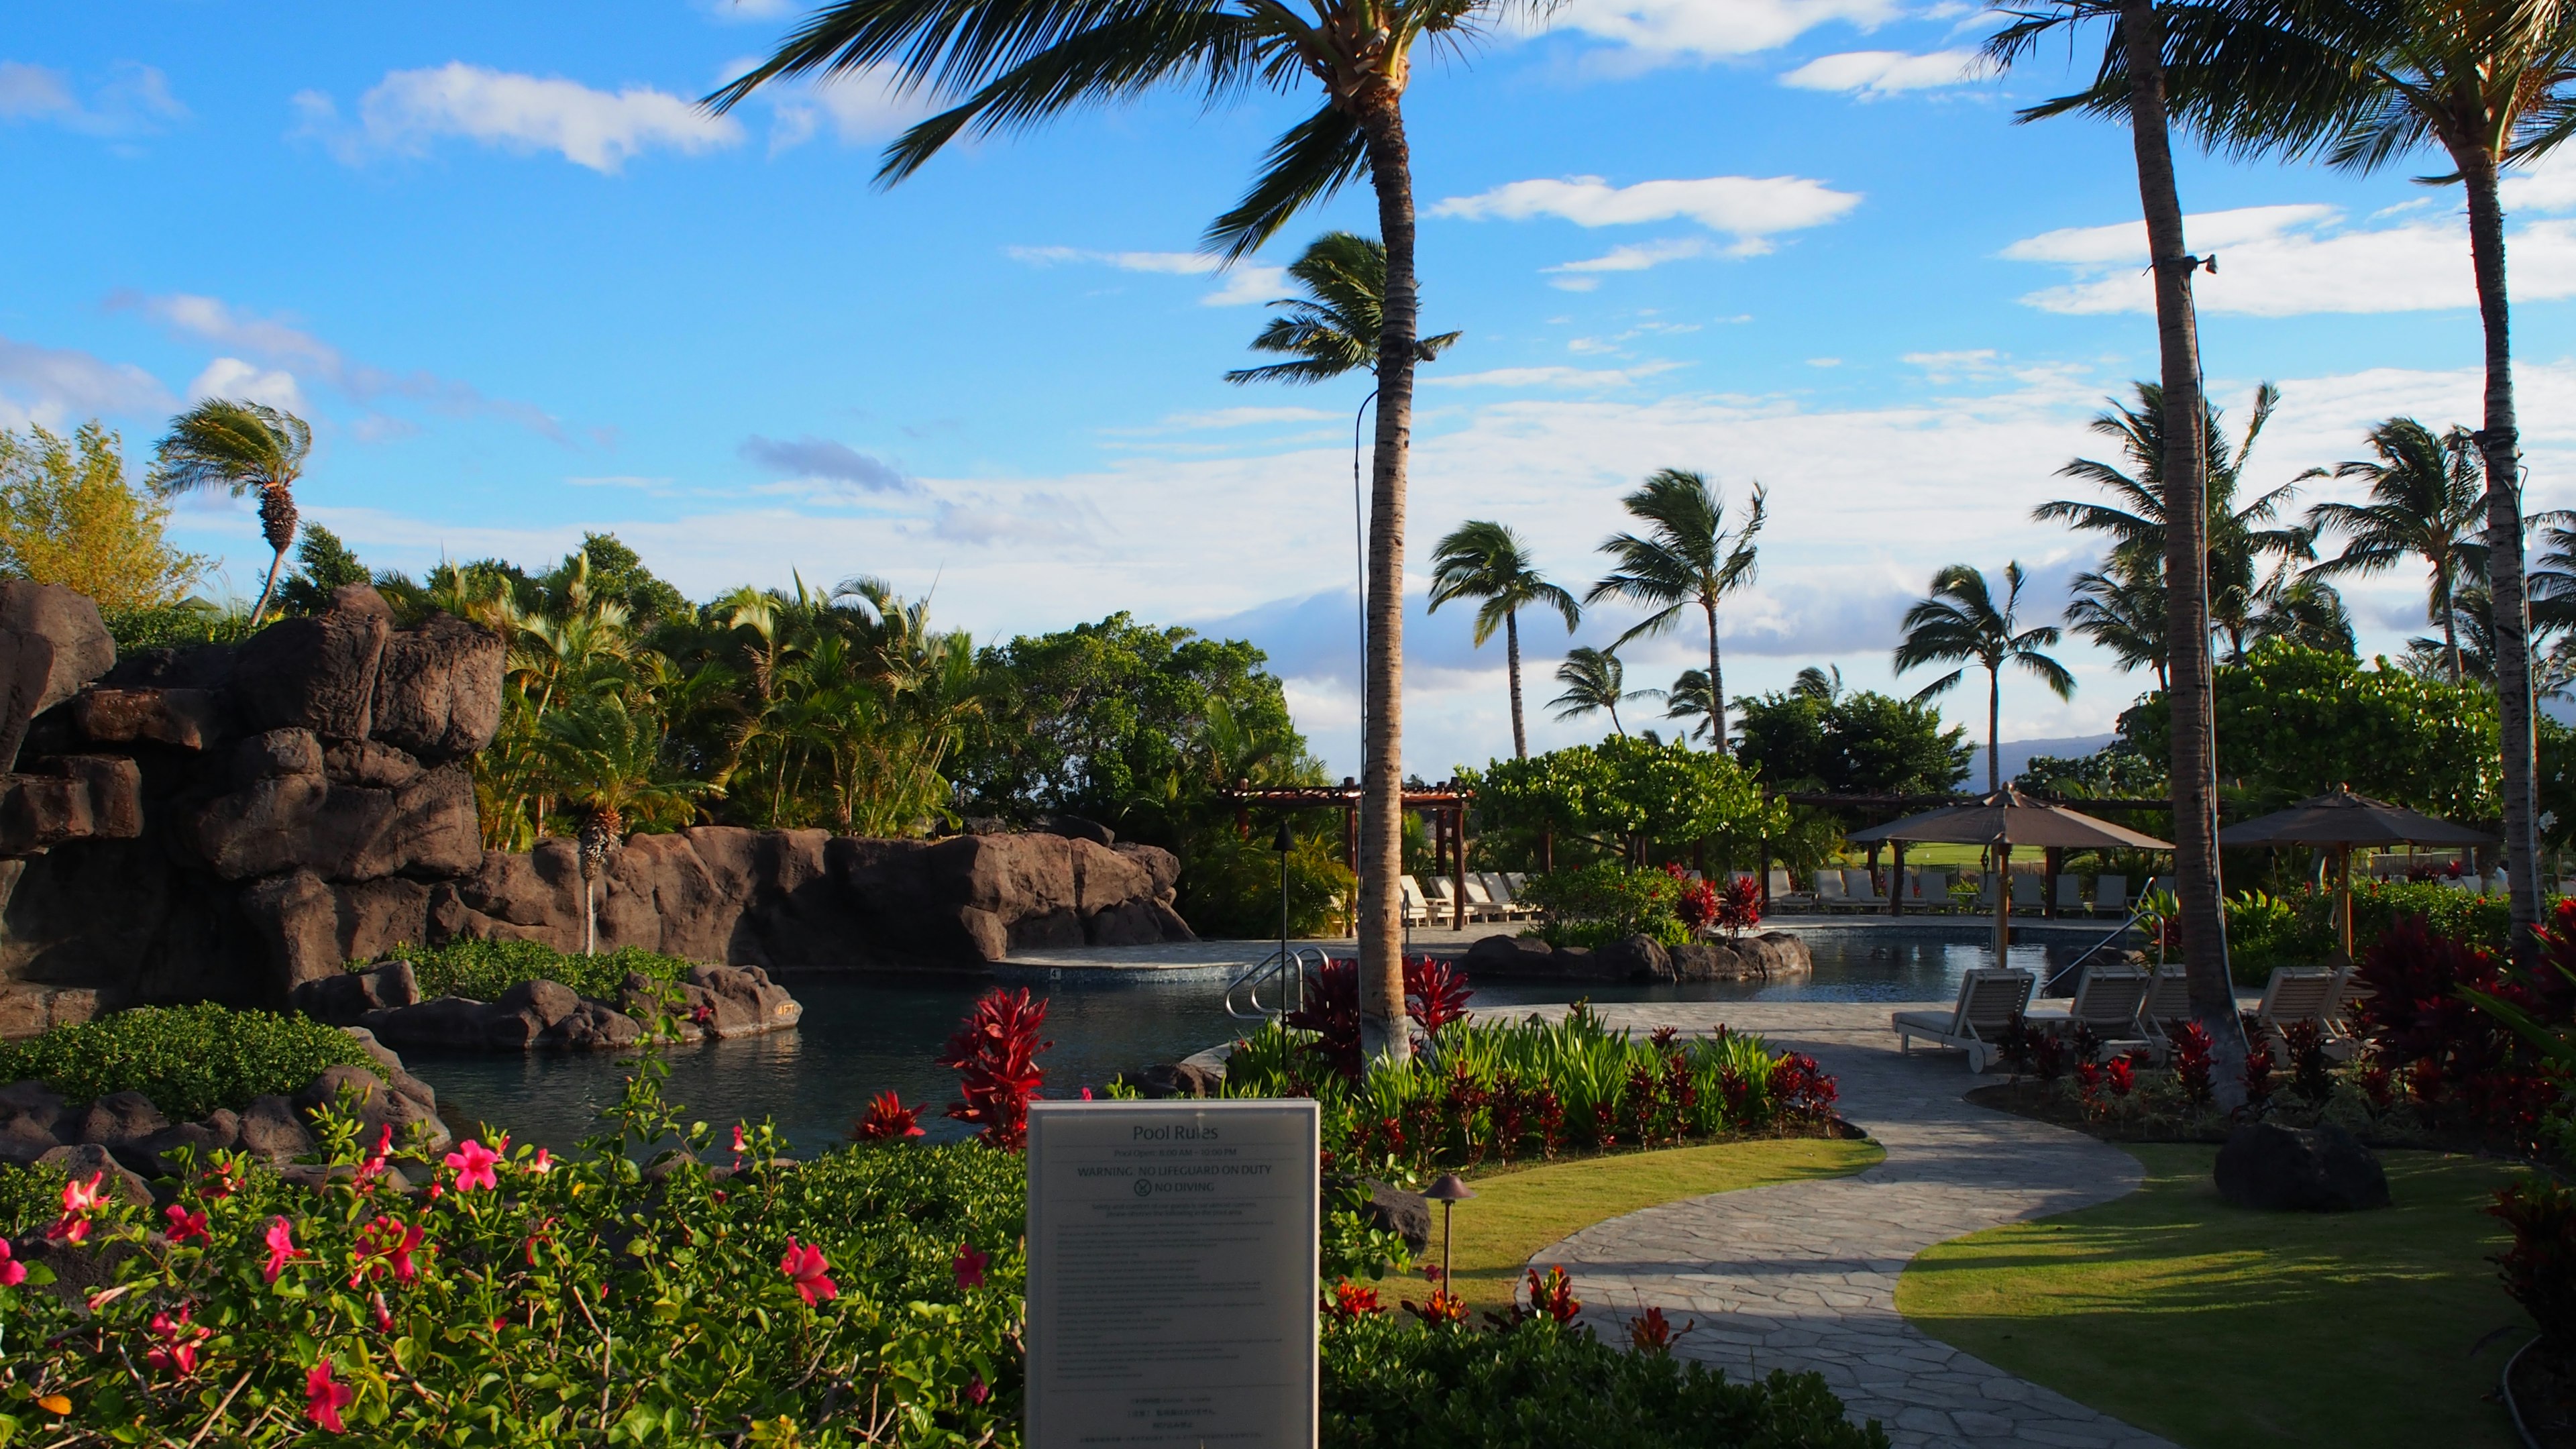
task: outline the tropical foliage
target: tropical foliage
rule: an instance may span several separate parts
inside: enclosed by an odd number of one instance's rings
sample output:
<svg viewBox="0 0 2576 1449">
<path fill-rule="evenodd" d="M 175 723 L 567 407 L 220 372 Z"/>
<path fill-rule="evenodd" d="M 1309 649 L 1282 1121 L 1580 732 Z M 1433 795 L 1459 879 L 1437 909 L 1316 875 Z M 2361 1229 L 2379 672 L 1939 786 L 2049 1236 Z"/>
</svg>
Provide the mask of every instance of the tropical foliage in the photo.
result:
<svg viewBox="0 0 2576 1449">
<path fill-rule="evenodd" d="M 1519 610 L 1528 606 L 1556 611 L 1570 634 L 1580 623 L 1580 608 L 1572 595 L 1537 572 L 1524 541 L 1505 525 L 1491 521 L 1469 520 L 1444 537 L 1434 549 L 1434 570 L 1427 612 L 1434 612 L 1444 603 L 1463 599 L 1479 601 L 1473 629 L 1473 643 L 1481 648 L 1499 626 L 1506 636 L 1508 681 L 1515 757 L 1528 754 L 1522 704 Z"/>
<path fill-rule="evenodd" d="M 292 494 L 312 447 L 311 429 L 303 419 L 269 405 L 212 397 L 174 418 L 158 446 L 149 484 L 164 497 L 220 489 L 237 498 L 255 492 L 262 535 L 272 550 L 272 560 L 249 618 L 253 628 L 264 618 L 288 550 L 295 540 L 299 514 Z"/>
<path fill-rule="evenodd" d="M 178 605 L 209 561 L 170 546 L 165 533 L 169 505 L 128 482 L 119 437 L 93 420 L 67 439 L 33 424 L 24 435 L 0 429 L 0 576 L 69 587 L 93 599 L 109 618 Z"/>
<path fill-rule="evenodd" d="M 1788 824 L 1785 807 L 1766 799 L 1750 773 L 1720 753 L 1650 739 L 1614 736 L 1590 745 L 1574 746 L 1517 760 L 1495 760 L 1483 771 L 1460 767 L 1457 782 L 1475 795 L 1473 826 L 1484 837 L 1550 834 L 1561 850 L 1629 859 L 1680 858 L 1704 852 L 1713 860 L 1750 862 L 1763 838 L 1776 835 Z"/>
<path fill-rule="evenodd" d="M 488 1002 L 496 1000 L 515 985 L 534 980 L 551 980 L 590 998 L 618 1001 L 627 975 L 639 974 L 664 987 L 682 981 L 693 963 L 630 946 L 609 952 L 571 956 L 536 941 L 459 938 L 437 947 L 398 944 L 381 959 L 406 961 L 424 998 L 452 995 Z M 347 968 L 355 972 L 371 968 L 376 962 L 352 961 Z"/>
<path fill-rule="evenodd" d="M 1930 596 L 1910 606 L 1901 624 L 1904 634 L 1893 655 L 1894 670 L 1900 674 L 1921 666 L 1961 665 L 1918 690 L 1913 699 L 1919 704 L 1959 684 L 1969 664 L 1984 668 L 1989 677 L 1987 748 L 1989 791 L 1999 788 L 2000 675 L 2007 664 L 2035 676 L 2061 699 L 2070 698 L 2075 688 L 2073 675 L 2043 650 L 2056 646 L 2062 633 L 2050 625 L 2019 629 L 2018 604 L 2025 580 L 2019 562 L 2011 562 L 2003 572 L 2007 590 L 1998 604 L 1983 573 L 1967 565 L 1951 565 L 1935 573 Z"/>
<path fill-rule="evenodd" d="M 1760 484 L 1753 485 L 1741 524 L 1728 529 L 1725 504 L 1703 475 L 1686 470 L 1662 469 L 1621 500 L 1623 507 L 1644 531 L 1616 533 L 1599 547 L 1611 560 L 1613 570 L 1591 588 L 1586 602 L 1617 599 L 1648 609 L 1646 616 L 1622 634 L 1611 649 L 1672 630 L 1690 608 L 1703 614 L 1707 640 L 1706 700 L 1711 740 L 1723 750 L 1727 731 L 1718 613 L 1725 599 L 1755 581 L 1758 564 L 1757 539 L 1766 521 L 1766 495 Z"/>
<path fill-rule="evenodd" d="M 0 1043 L 0 1083 L 39 1080 L 70 1102 L 86 1102 L 121 1092 L 140 1092 L 173 1121 L 201 1119 L 219 1108 L 239 1110 L 260 1095 L 295 1095 L 328 1066 L 355 1065 L 382 1071 L 354 1037 L 306 1018 L 205 1004 L 131 1008 L 82 1024 L 59 1026 L 23 1041 Z"/>
</svg>

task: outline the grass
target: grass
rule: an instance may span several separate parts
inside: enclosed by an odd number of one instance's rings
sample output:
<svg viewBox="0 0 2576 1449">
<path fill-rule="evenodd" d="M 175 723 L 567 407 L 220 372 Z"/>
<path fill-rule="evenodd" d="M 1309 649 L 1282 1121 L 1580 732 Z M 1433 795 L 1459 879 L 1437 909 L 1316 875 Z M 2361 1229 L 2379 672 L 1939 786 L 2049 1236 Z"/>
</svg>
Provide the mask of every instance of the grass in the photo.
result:
<svg viewBox="0 0 2576 1449">
<path fill-rule="evenodd" d="M 2425 1152 L 2383 1152 L 2395 1206 L 2385 1211 L 2343 1215 L 2271 1214 L 2235 1209 L 2218 1198 L 2209 1178 L 2216 1149 L 2197 1145 L 2127 1145 L 2148 1172 L 2143 1190 L 2111 1204 L 1953 1239 L 1918 1256 L 1902 1276 L 1896 1304 L 1918 1329 L 1994 1364 L 2186 1446 L 2416 1444 L 2511 1449 L 2519 1442 L 2502 1407 L 2486 1401 L 2505 1360 L 2533 1331 L 2486 1261 L 2508 1238 L 2502 1224 L 2481 1210 L 2517 1171 L 2494 1161 Z"/>
<path fill-rule="evenodd" d="M 1884 1158 L 1884 1149 L 1866 1140 L 1796 1138 L 1750 1140 L 1598 1156 L 1494 1171 L 1471 1180 L 1477 1197 L 1455 1208 L 1454 1287 L 1473 1310 L 1502 1309 L 1513 1302 L 1530 1256 L 1578 1230 L 1646 1207 L 1709 1194 L 1778 1183 L 1839 1177 L 1863 1170 Z M 1440 1249 L 1440 1209 L 1435 1205 L 1428 1259 L 1436 1263 Z M 1403 1295 L 1418 1298 L 1421 1290 L 1407 1287 Z"/>
</svg>

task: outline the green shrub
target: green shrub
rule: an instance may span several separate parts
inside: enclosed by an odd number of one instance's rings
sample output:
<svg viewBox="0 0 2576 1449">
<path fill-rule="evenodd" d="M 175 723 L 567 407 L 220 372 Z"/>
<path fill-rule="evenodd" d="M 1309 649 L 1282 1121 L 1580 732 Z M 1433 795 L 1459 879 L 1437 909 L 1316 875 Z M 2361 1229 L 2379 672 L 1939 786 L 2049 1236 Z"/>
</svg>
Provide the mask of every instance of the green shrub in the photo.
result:
<svg viewBox="0 0 2576 1449">
<path fill-rule="evenodd" d="M 211 1003 L 172 1007 L 145 1007 L 119 1012 L 88 1023 L 54 1028 L 32 1039 L 0 1045 L 0 1082 L 36 1078 L 71 1102 L 85 1102 L 120 1091 L 140 1091 L 173 1120 L 197 1120 L 220 1108 L 240 1109 L 258 1095 L 293 1095 L 329 1065 L 349 1064 L 383 1072 L 354 1037 L 306 1018 L 261 1011 L 238 1011 Z"/>
<path fill-rule="evenodd" d="M 1589 1329 L 1536 1318 L 1501 1332 L 1419 1326 L 1380 1315 L 1330 1322 L 1322 1338 L 1321 1442 L 1336 1449 L 1561 1449 L 1865 1449 L 1889 1443 L 1882 1429 L 1851 1425 L 1820 1375 L 1775 1373 L 1763 1382 L 1730 1383 L 1724 1372 L 1662 1353 L 1632 1352 L 1599 1341 Z"/>
<path fill-rule="evenodd" d="M 172 605 L 102 612 L 104 621 L 121 655 L 154 648 L 187 648 L 210 643 L 235 643 L 249 636 L 246 613 L 232 612 L 199 598 Z"/>
<path fill-rule="evenodd" d="M 1640 933 L 1667 945 L 1687 943 L 1691 934 L 1673 912 L 1684 883 L 1663 869 L 1636 869 L 1617 861 L 1602 861 L 1577 869 L 1532 877 L 1517 896 L 1540 907 L 1545 914 L 1537 934 L 1553 946 L 1597 947 Z"/>
<path fill-rule="evenodd" d="M 2501 952 L 2506 951 L 2510 922 L 2509 902 L 2504 895 L 2470 894 L 2437 881 L 2356 882 L 2354 889 L 2355 952 L 2366 952 L 2400 916 L 2421 917 L 2433 933 Z"/>
<path fill-rule="evenodd" d="M 410 962 L 423 998 L 451 995 L 492 1002 L 518 983 L 541 979 L 557 982 L 586 997 L 615 1000 L 626 975 L 638 972 L 666 986 L 680 981 L 695 963 L 629 946 L 594 956 L 567 955 L 539 942 L 461 939 L 433 949 L 402 944 L 383 957 Z M 375 963 L 351 962 L 349 970 L 363 970 Z"/>
<path fill-rule="evenodd" d="M 2241 985 L 2261 985 L 2276 966 L 2314 966 L 2328 961 L 2338 947 L 2333 921 L 2334 899 L 2330 892 L 2321 899 L 2305 891 L 2279 897 L 2256 891 L 2229 900 L 2226 907 L 2230 974 Z"/>
<path fill-rule="evenodd" d="M 1266 823 L 1248 838 L 1239 835 L 1229 820 L 1191 832 L 1177 889 L 1177 910 L 1200 936 L 1219 939 L 1256 939 L 1275 935 L 1280 927 L 1281 857 L 1273 848 L 1275 827 Z M 1289 930 L 1293 937 L 1310 938 L 1338 933 L 1337 906 L 1354 899 L 1354 877 L 1340 860 L 1339 820 L 1330 834 L 1292 831 L 1288 865 Z"/>
<path fill-rule="evenodd" d="M 16 1165 L 0 1163 L 0 1239 L 19 1240 L 40 1233 L 56 1219 L 60 1211 L 60 1195 L 68 1175 L 58 1166 L 39 1164 Z"/>
</svg>

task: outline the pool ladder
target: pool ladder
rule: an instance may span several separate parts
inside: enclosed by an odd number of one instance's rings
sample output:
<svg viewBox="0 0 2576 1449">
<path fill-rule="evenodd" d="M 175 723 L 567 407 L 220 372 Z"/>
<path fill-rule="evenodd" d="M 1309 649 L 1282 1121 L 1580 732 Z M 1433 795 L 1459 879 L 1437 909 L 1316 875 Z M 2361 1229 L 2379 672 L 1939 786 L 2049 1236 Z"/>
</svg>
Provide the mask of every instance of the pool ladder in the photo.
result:
<svg viewBox="0 0 2576 1449">
<path fill-rule="evenodd" d="M 1230 1017 L 1241 1020 L 1271 1020 L 1302 1006 L 1304 975 L 1309 966 L 1320 970 L 1329 958 L 1319 946 L 1286 950 L 1275 950 L 1232 980 L 1227 987 L 1223 1003 Z M 1259 994 L 1266 985 L 1274 990 L 1272 1001 L 1265 1006 Z"/>
</svg>

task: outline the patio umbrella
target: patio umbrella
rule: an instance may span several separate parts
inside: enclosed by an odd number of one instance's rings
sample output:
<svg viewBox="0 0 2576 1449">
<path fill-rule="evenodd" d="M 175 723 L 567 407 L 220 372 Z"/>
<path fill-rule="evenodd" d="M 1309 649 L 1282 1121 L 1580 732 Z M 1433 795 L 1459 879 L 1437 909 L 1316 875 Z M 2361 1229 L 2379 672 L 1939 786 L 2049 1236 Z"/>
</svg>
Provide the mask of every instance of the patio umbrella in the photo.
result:
<svg viewBox="0 0 2576 1449">
<path fill-rule="evenodd" d="M 2349 869 L 2354 846 L 2421 845 L 2469 846 L 2494 844 L 2494 837 L 2407 808 L 2363 797 L 2341 786 L 2336 791 L 2299 802 L 2280 811 L 2222 829 L 2217 839 L 2222 846 L 2308 845 L 2334 849 L 2338 861 L 2339 926 L 2341 949 L 2346 961 L 2352 958 L 2353 925 Z"/>
<path fill-rule="evenodd" d="M 1997 965 L 2001 965 L 2009 942 L 2009 858 L 2013 845 L 2083 849 L 2125 848 L 2168 851 L 2172 844 L 2064 807 L 2028 799 L 2011 785 L 1974 803 L 1948 806 L 1847 835 L 1850 842 L 1893 841 L 1974 844 L 1997 850 L 1995 945 Z"/>
</svg>

